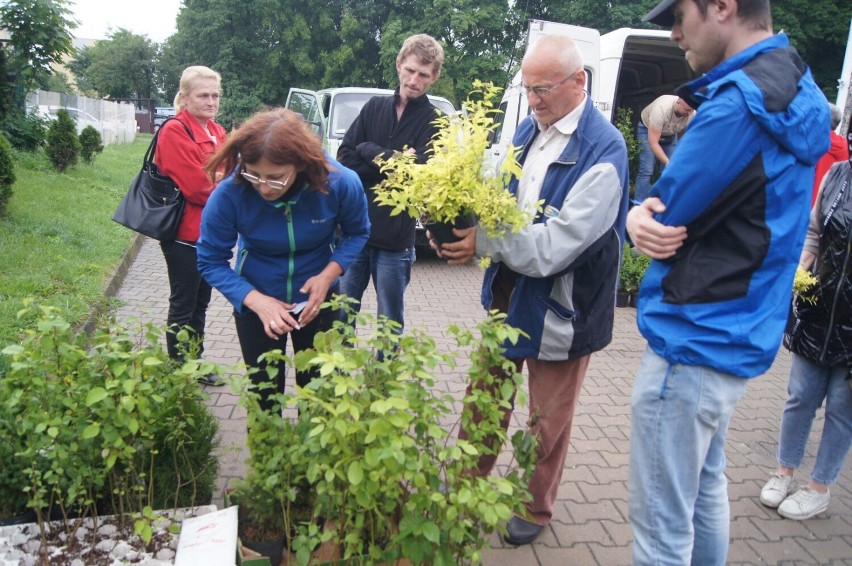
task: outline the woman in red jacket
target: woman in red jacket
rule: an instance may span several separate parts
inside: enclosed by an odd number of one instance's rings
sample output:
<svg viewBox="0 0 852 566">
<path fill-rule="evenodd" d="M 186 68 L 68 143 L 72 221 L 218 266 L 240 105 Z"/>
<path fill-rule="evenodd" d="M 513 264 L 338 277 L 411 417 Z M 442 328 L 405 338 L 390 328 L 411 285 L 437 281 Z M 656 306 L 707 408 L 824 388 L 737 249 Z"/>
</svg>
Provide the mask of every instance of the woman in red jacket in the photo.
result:
<svg viewBox="0 0 852 566">
<path fill-rule="evenodd" d="M 226 141 L 226 130 L 213 120 L 219 108 L 221 78 L 219 74 L 205 66 L 190 66 L 183 71 L 174 104 L 177 110 L 176 119 L 166 122 L 159 133 L 155 161 L 160 171 L 175 181 L 185 198 L 184 212 L 175 240 L 160 243 L 166 261 L 170 286 L 167 341 L 168 355 L 175 360 L 182 360 L 186 351 L 177 338 L 177 332 L 186 326 L 190 330 L 191 344 L 198 344 L 197 357 L 203 352 L 203 341 L 207 308 L 211 297 L 211 288 L 197 271 L 196 242 L 198 240 L 202 210 L 215 186 L 208 178 L 203 167 L 219 146 Z M 214 375 L 201 380 L 204 385 L 222 385 L 221 381 Z M 217 183 L 221 177 L 221 173 L 216 176 Z"/>
</svg>

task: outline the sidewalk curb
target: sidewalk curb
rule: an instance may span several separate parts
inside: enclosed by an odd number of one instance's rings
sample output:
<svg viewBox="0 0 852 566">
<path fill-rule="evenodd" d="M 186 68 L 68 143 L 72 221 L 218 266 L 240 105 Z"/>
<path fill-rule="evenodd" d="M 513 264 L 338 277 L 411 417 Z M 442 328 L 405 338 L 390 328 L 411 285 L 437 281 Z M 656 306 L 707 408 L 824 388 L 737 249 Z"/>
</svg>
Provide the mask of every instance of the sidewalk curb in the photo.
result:
<svg viewBox="0 0 852 566">
<path fill-rule="evenodd" d="M 108 310 L 108 305 L 109 299 L 116 297 L 146 238 L 145 236 L 135 233 L 130 245 L 123 258 L 109 279 L 104 289 L 103 298 L 94 305 L 86 321 L 81 325 L 80 330 L 89 337 L 95 329 L 99 318 Z"/>
</svg>

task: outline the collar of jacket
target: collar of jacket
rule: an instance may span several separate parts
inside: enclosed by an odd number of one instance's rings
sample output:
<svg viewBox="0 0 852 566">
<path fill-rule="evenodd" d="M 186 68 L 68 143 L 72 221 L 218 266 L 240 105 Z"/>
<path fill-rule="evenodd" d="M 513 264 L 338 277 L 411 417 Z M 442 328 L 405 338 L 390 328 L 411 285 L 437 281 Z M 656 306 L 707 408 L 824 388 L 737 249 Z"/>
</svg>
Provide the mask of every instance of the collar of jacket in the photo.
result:
<svg viewBox="0 0 852 566">
<path fill-rule="evenodd" d="M 579 158 L 583 134 L 588 125 L 592 112 L 597 112 L 592 101 L 590 96 L 586 96 L 584 103 L 585 106 L 576 130 L 572 133 L 568 143 L 555 162 L 564 165 L 572 165 L 576 163 Z M 531 122 L 530 129 L 530 135 L 524 140 L 522 140 L 522 152 L 519 158 L 519 162 L 523 165 L 526 159 L 530 145 L 540 132 L 536 122 L 531 115 L 527 119 Z"/>
<path fill-rule="evenodd" d="M 743 67 L 761 53 L 775 49 L 790 46 L 788 37 L 784 32 L 780 32 L 745 49 L 720 63 L 707 73 L 675 89 L 675 93 L 688 102 L 690 106 L 697 111 L 699 107 L 707 98 L 706 94 L 709 86 L 716 81 Z"/>
<path fill-rule="evenodd" d="M 428 93 L 425 93 L 417 98 L 409 99 L 406 105 L 411 105 L 412 107 L 416 107 L 426 105 L 430 105 L 431 103 L 428 99 Z M 399 102 L 400 96 L 399 86 L 395 90 L 393 95 L 395 104 Z"/>
</svg>

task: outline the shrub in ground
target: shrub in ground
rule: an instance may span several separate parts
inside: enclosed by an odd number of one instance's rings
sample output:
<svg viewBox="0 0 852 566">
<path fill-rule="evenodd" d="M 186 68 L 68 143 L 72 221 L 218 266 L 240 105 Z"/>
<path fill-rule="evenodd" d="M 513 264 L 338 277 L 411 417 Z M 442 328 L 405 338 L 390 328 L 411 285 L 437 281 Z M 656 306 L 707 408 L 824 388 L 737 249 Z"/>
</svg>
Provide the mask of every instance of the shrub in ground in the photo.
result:
<svg viewBox="0 0 852 566">
<path fill-rule="evenodd" d="M 11 155 L 12 147 L 6 138 L 0 133 L 0 217 L 4 216 L 9 201 L 12 195 L 12 187 L 15 181 L 14 167 Z"/>
<path fill-rule="evenodd" d="M 44 144 L 48 123 L 45 119 L 41 117 L 34 111 L 28 114 L 20 113 L 15 113 L 7 115 L 0 124 L 0 130 L 15 149 L 32 152 L 37 150 Z"/>
<path fill-rule="evenodd" d="M 46 152 L 55 169 L 60 173 L 77 164 L 80 151 L 80 142 L 76 133 L 76 125 L 66 110 L 62 109 L 57 112 L 57 119 L 51 123 L 46 136 Z"/>
<path fill-rule="evenodd" d="M 93 126 L 89 125 L 83 129 L 79 137 L 81 149 L 80 154 L 85 163 L 90 164 L 93 162 L 95 155 L 102 152 L 104 148 L 101 135 Z"/>
</svg>

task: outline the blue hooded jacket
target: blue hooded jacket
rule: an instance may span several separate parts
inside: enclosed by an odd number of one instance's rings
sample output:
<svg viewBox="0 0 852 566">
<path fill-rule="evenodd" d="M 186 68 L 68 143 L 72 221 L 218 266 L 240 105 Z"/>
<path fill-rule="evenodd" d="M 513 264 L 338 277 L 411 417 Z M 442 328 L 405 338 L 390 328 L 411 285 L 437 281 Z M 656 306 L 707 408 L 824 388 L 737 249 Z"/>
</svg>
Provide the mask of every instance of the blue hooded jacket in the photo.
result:
<svg viewBox="0 0 852 566">
<path fill-rule="evenodd" d="M 300 177 L 295 181 L 303 186 L 287 193 L 284 198 L 274 202 L 267 201 L 254 189 L 237 180 L 234 173 L 219 184 L 205 206 L 202 217 L 201 236 L 197 244 L 198 268 L 205 280 L 223 294 L 237 312 L 244 312 L 243 299 L 253 289 L 291 304 L 307 300 L 307 296 L 299 291 L 307 280 L 321 272 L 331 260 L 338 263 L 345 271 L 365 245 L 370 231 L 365 194 L 358 176 L 326 155 L 331 171 L 325 193 L 309 189 Z M 230 262 L 239 235 L 239 243 L 236 264 L 232 270 Z"/>
<path fill-rule="evenodd" d="M 807 228 L 815 163 L 829 147 L 829 107 L 808 69 L 783 34 L 775 35 L 742 51 L 677 91 L 698 110 L 671 160 L 650 193 L 664 202 L 667 210 L 656 218 L 665 225 L 687 227 L 688 238 L 672 259 L 652 262 L 640 288 L 637 322 L 651 349 L 671 363 L 710 367 L 729 374 L 747 378 L 762 374 L 774 361 L 790 307 L 792 283 Z"/>
</svg>

